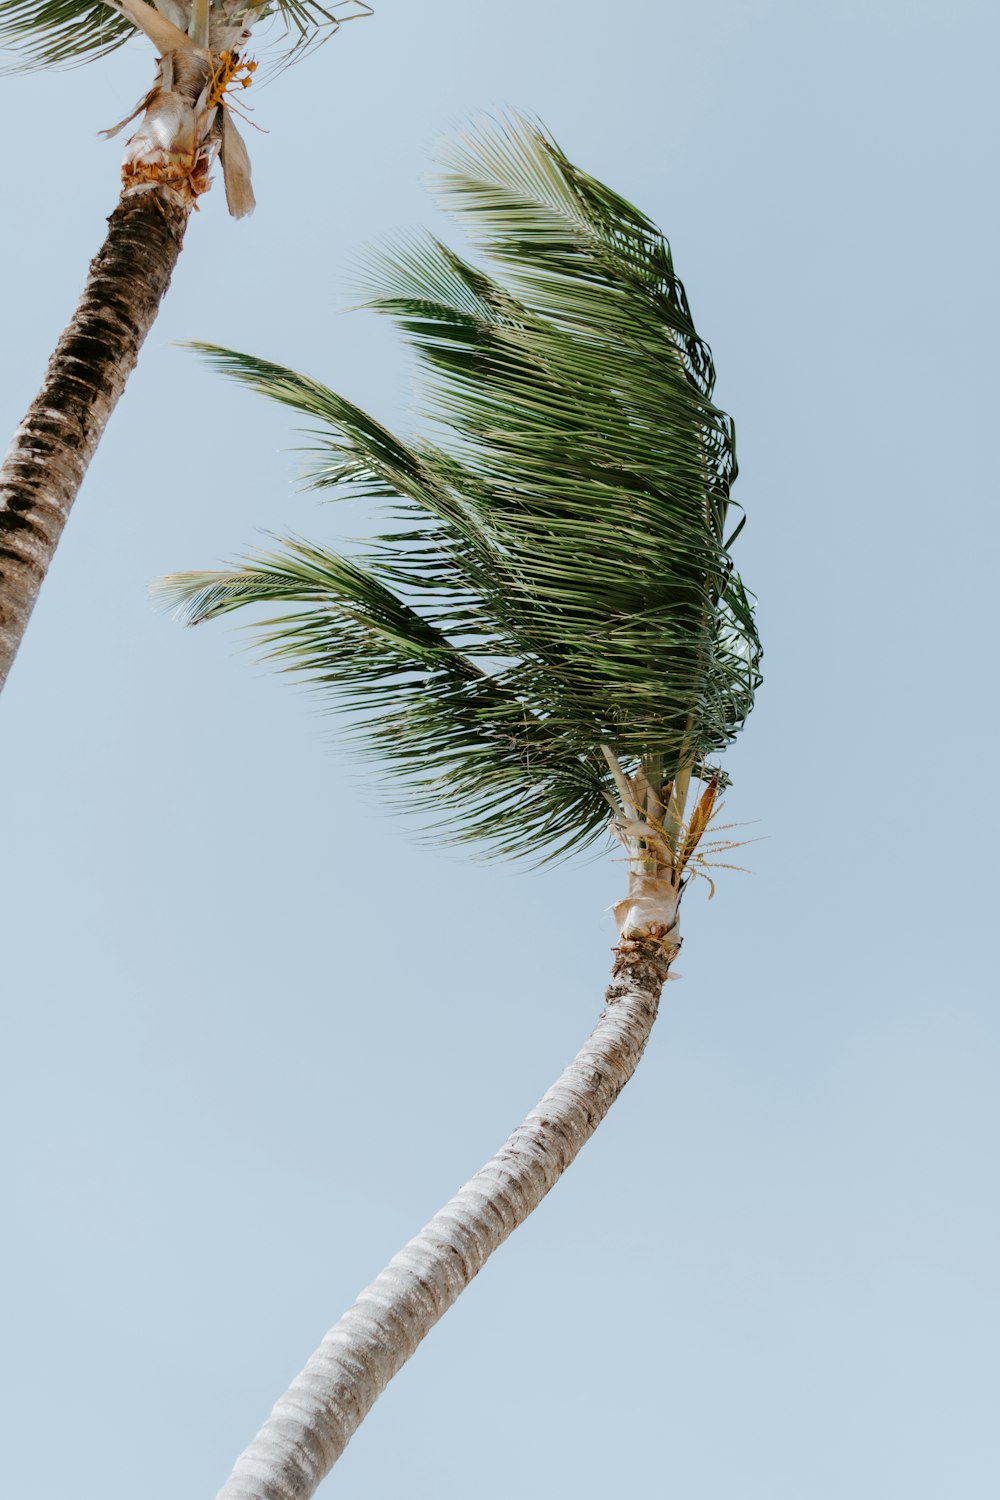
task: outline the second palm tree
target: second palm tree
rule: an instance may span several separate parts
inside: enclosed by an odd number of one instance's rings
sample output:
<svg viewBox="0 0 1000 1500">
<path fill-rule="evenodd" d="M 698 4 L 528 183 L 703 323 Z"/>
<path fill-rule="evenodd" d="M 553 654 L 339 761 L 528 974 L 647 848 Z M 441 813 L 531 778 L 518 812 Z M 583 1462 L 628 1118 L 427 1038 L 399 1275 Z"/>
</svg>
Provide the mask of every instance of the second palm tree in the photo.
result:
<svg viewBox="0 0 1000 1500">
<path fill-rule="evenodd" d="M 362 554 L 348 557 L 293 540 L 223 572 L 177 575 L 162 586 L 192 623 L 262 602 L 280 611 L 262 630 L 270 655 L 352 709 L 355 738 L 390 774 L 392 788 L 449 837 L 487 842 L 500 855 L 551 859 L 613 834 L 628 851 L 628 885 L 614 912 L 619 935 L 606 1007 L 584 1048 L 504 1146 L 391 1262 L 323 1341 L 237 1464 L 219 1500 L 302 1500 L 321 1482 L 378 1395 L 495 1249 L 534 1209 L 595 1130 L 639 1062 L 657 1012 L 661 988 L 680 945 L 679 909 L 686 886 L 729 845 L 709 831 L 724 773 L 712 763 L 746 720 L 759 679 L 759 648 L 749 599 L 733 567 L 730 486 L 736 471 L 731 420 L 714 405 L 712 355 L 697 334 L 666 241 L 640 212 L 573 165 L 539 128 L 516 118 L 454 148 L 443 187 L 493 266 L 484 271 L 430 238 L 379 260 L 373 306 L 400 321 L 430 373 L 432 416 L 451 441 L 403 441 L 345 399 L 304 375 L 244 354 L 201 346 L 224 370 L 308 418 L 318 432 L 311 484 L 389 504 L 393 524 Z"/>
<path fill-rule="evenodd" d="M 254 206 L 248 154 L 233 118 L 233 101 L 251 80 L 256 65 L 245 56 L 252 29 L 268 9 L 267 0 L 157 0 L 157 7 L 135 0 L 0 0 L 0 43 L 12 48 L 21 67 L 70 65 L 101 56 L 142 32 L 158 50 L 156 80 L 129 116 L 104 134 L 111 136 L 139 117 L 125 150 L 120 201 L 110 217 L 105 242 L 92 263 L 79 305 L 52 355 L 42 386 L 17 430 L 0 470 L 0 685 L 2 689 L 82 481 L 158 311 L 180 253 L 191 209 L 208 188 L 213 161 L 221 160 L 228 208 L 236 218 L 248 214 Z M 336 3 L 328 10 L 317 0 L 277 0 L 275 8 L 287 27 L 289 57 L 337 29 L 341 17 L 372 13 L 367 4 Z"/>
</svg>

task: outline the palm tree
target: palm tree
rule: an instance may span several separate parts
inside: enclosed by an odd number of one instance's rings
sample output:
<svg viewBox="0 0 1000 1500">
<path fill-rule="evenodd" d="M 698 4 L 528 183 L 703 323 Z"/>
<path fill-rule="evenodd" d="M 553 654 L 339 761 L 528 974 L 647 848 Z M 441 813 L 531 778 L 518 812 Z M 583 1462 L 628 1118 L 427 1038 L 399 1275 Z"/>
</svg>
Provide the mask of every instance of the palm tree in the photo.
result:
<svg viewBox="0 0 1000 1500">
<path fill-rule="evenodd" d="M 144 0 L 0 0 L 0 44 L 14 49 L 17 67 L 74 65 L 104 55 L 142 32 L 158 50 L 156 80 L 129 116 L 105 134 L 112 135 L 141 115 L 140 123 L 125 147 L 120 200 L 109 220 L 107 238 L 89 270 L 82 298 L 52 357 L 40 390 L 16 433 L 0 471 L 0 682 L 3 686 L 76 494 L 169 284 L 192 208 L 208 187 L 213 161 L 220 158 L 229 211 L 240 218 L 254 207 L 247 150 L 234 121 L 232 101 L 250 82 L 257 64 L 245 53 L 254 25 L 273 10 L 285 23 L 284 57 L 289 60 L 336 31 L 344 20 L 372 11 L 362 0 L 279 0 L 157 0 L 156 9 Z"/>
<path fill-rule="evenodd" d="M 218 1500 L 287 1500 L 312 1494 L 386 1384 L 498 1246 L 539 1203 L 596 1128 L 640 1061 L 680 939 L 678 907 L 691 878 L 731 843 L 706 834 L 725 777 L 708 759 L 731 742 L 752 706 L 760 653 L 749 599 L 730 561 L 730 486 L 736 471 L 731 420 L 713 404 L 713 359 L 696 332 L 666 241 L 639 211 L 573 165 L 541 129 L 515 116 L 450 150 L 442 186 L 494 270 L 480 269 L 430 237 L 378 258 L 374 307 L 399 321 L 429 372 L 428 414 L 437 437 L 405 442 L 325 386 L 280 365 L 210 345 L 197 346 L 223 370 L 309 419 L 314 431 L 310 484 L 387 503 L 391 524 L 364 553 L 345 555 L 292 539 L 224 571 L 174 575 L 159 586 L 192 624 L 256 603 L 280 607 L 261 635 L 273 658 L 349 709 L 355 741 L 381 764 L 396 798 L 431 813 L 431 828 L 507 856 L 555 859 L 614 834 L 628 852 L 627 890 L 614 911 L 620 935 L 605 1009 L 580 1053 L 499 1151 L 388 1265 L 326 1337 L 239 1461 Z"/>
</svg>

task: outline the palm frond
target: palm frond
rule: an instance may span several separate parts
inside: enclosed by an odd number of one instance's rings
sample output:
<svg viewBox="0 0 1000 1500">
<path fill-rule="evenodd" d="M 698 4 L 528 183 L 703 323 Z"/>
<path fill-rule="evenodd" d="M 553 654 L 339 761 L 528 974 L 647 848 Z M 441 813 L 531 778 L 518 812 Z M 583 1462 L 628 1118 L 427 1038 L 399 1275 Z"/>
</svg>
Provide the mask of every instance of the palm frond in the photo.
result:
<svg viewBox="0 0 1000 1500">
<path fill-rule="evenodd" d="M 666 241 L 636 209 L 576 168 L 538 126 L 515 118 L 474 137 L 449 155 L 445 190 L 489 263 L 483 270 L 431 238 L 406 243 L 377 257 L 369 305 L 397 320 L 427 372 L 424 411 L 441 439 L 406 442 L 319 383 L 277 364 L 207 345 L 196 346 L 224 371 L 308 418 L 314 438 L 310 484 L 388 502 L 394 524 L 364 562 L 365 588 L 383 592 L 362 598 L 353 569 L 362 565 L 318 550 L 291 543 L 261 571 L 260 560 L 226 574 L 182 576 L 167 586 L 196 619 L 273 598 L 305 607 L 264 627 L 268 651 L 352 709 L 356 735 L 423 807 L 438 806 L 458 837 L 485 838 L 497 851 L 541 855 L 578 846 L 600 835 L 615 788 L 603 746 L 627 768 L 654 767 L 662 782 L 682 779 L 733 740 L 752 706 L 761 660 L 751 601 L 729 557 L 729 495 L 736 468 L 732 422 L 714 403 L 711 353 L 698 335 Z"/>
<path fill-rule="evenodd" d="M 0 47 L 11 53 L 11 61 L 0 72 L 25 71 L 78 66 L 113 52 L 137 34 L 136 26 L 111 3 L 104 0 L 0 0 Z M 276 32 L 267 47 L 279 65 L 294 60 L 335 34 L 345 22 L 374 14 L 366 0 L 334 0 L 326 6 L 318 0 L 245 0 L 244 5 L 226 7 L 225 24 L 244 23 L 255 26 L 271 18 Z"/>
<path fill-rule="evenodd" d="M 250 604 L 305 605 L 309 607 L 262 623 L 257 632 L 271 660 L 309 674 L 316 685 L 332 689 L 353 712 L 353 739 L 360 749 L 385 767 L 389 788 L 407 808 L 429 812 L 432 827 L 443 800 L 464 807 L 460 838 L 488 839 L 499 853 L 516 853 L 523 843 L 542 846 L 551 858 L 590 841 L 607 823 L 608 811 L 596 762 L 581 761 L 573 746 L 562 746 L 552 726 L 532 717 L 515 685 L 477 664 L 426 614 L 413 609 L 379 577 L 380 559 L 349 559 L 289 538 L 280 552 L 256 553 L 240 566 L 222 571 L 181 574 L 159 581 L 154 589 L 188 624 L 198 624 Z"/>
<path fill-rule="evenodd" d="M 0 47 L 12 52 L 12 60 L 2 71 L 28 71 L 44 67 L 71 67 L 108 55 L 138 34 L 134 25 L 102 0 L 0 0 Z"/>
<path fill-rule="evenodd" d="M 334 0 L 325 6 L 318 0 L 262 0 L 260 19 L 273 18 L 276 29 L 273 39 L 268 39 L 267 50 L 281 68 L 301 59 L 337 34 L 343 25 L 350 21 L 374 15 L 374 8 L 364 0 Z"/>
</svg>

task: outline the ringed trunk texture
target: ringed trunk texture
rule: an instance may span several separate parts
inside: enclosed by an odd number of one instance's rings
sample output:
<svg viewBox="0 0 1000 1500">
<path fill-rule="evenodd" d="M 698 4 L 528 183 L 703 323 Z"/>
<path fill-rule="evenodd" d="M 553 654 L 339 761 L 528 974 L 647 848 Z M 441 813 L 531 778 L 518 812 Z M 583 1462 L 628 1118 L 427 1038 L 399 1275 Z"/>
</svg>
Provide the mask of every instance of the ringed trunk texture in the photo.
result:
<svg viewBox="0 0 1000 1500">
<path fill-rule="evenodd" d="M 154 186 L 126 192 L 108 221 L 108 235 L 89 272 L 82 298 L 50 361 L 42 387 L 18 429 L 0 471 L 0 689 L 5 681 L 42 583 L 87 468 L 158 311 L 180 252 L 191 206 L 168 188 Z"/>
<path fill-rule="evenodd" d="M 680 943 L 676 922 L 680 890 L 671 886 L 668 901 L 659 907 L 660 922 L 622 936 L 604 1011 L 583 1048 L 503 1147 L 396 1256 L 328 1333 L 235 1466 L 216 1500 L 306 1500 L 323 1480 L 382 1391 L 490 1257 L 540 1203 L 597 1128 L 637 1067 L 656 1017 L 662 986 Z"/>
</svg>

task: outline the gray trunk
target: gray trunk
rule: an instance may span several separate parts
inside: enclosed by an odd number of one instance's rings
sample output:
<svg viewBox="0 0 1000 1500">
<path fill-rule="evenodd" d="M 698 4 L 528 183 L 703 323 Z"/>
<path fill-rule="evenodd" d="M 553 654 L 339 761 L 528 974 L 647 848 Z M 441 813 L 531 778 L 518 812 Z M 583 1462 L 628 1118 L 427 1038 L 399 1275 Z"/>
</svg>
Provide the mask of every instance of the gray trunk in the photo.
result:
<svg viewBox="0 0 1000 1500">
<path fill-rule="evenodd" d="M 49 363 L 42 386 L 15 435 L 0 471 L 0 688 L 5 682 L 39 591 L 88 466 L 157 313 L 179 255 L 190 210 L 170 190 L 154 187 L 126 193 L 110 218 L 107 238 L 90 268 L 82 298 Z"/>
<path fill-rule="evenodd" d="M 396 1256 L 327 1335 L 238 1462 L 216 1500 L 306 1500 L 325 1477 L 382 1391 L 493 1253 L 540 1203 L 595 1131 L 638 1065 L 657 1013 L 661 987 L 679 944 L 676 921 L 680 892 L 675 886 L 657 912 L 656 937 L 633 928 L 622 938 L 605 1009 L 585 1046 L 502 1148 Z"/>
</svg>

